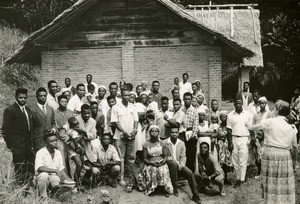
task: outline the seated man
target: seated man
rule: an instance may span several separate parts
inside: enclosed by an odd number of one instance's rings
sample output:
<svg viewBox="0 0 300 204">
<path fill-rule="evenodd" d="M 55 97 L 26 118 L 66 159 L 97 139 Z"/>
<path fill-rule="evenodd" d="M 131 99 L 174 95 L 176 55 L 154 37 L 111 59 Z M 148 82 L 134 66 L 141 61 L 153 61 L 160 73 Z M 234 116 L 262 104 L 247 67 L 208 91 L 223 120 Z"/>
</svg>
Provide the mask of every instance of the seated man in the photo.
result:
<svg viewBox="0 0 300 204">
<path fill-rule="evenodd" d="M 98 148 L 94 148 L 93 151 L 97 158 L 97 162 L 93 164 L 98 168 L 93 167 L 93 173 L 96 174 L 100 174 L 100 176 L 108 177 L 107 178 L 108 183 L 111 187 L 116 188 L 117 186 L 117 179 L 120 173 L 120 170 L 121 160 L 116 149 L 113 145 L 109 144 L 111 143 L 111 138 L 110 134 L 104 134 L 101 138 L 101 144 L 95 146 Z M 100 140 L 98 140 L 99 142 L 100 144 Z"/>
<path fill-rule="evenodd" d="M 198 193 L 197 189 L 197 185 L 195 177 L 191 170 L 187 167 L 186 166 L 186 150 L 184 142 L 179 139 L 178 140 L 179 133 L 179 129 L 178 125 L 172 125 L 169 127 L 170 131 L 170 136 L 168 139 L 164 140 L 165 144 L 164 148 L 168 149 L 171 156 L 167 157 L 167 164 L 169 168 L 170 175 L 174 190 L 174 195 L 178 197 L 177 183 L 178 179 L 178 173 L 187 179 L 189 183 L 189 185 L 193 194 L 192 200 L 197 203 L 201 203 L 201 200 Z"/>
<path fill-rule="evenodd" d="M 35 167 L 37 184 L 39 195 L 44 198 L 47 198 L 47 190 L 49 183 L 52 188 L 52 191 L 56 192 L 61 186 L 59 185 L 61 178 L 65 179 L 62 181 L 67 184 L 76 184 L 66 175 L 65 168 L 63 164 L 63 160 L 61 152 L 57 150 L 57 137 L 53 134 L 45 134 L 44 139 L 46 146 L 42 148 L 37 152 L 35 162 Z"/>
<path fill-rule="evenodd" d="M 219 186 L 220 194 L 225 197 L 224 184 L 224 174 L 219 164 L 215 159 L 209 152 L 209 144 L 206 142 L 202 142 L 200 145 L 200 154 L 199 152 L 197 156 L 198 162 L 198 169 L 199 173 L 200 174 L 196 175 L 199 184 L 201 188 L 205 190 L 205 186 L 208 186 L 209 188 L 213 188 L 213 183 Z"/>
</svg>

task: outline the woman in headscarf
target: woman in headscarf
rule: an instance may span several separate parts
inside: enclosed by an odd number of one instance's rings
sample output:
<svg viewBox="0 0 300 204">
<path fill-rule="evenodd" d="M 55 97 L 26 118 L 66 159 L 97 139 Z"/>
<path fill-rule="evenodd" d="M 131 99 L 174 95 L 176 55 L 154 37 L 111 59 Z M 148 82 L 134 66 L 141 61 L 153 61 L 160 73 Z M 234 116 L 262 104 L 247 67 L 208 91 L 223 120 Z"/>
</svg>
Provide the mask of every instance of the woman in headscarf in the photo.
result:
<svg viewBox="0 0 300 204">
<path fill-rule="evenodd" d="M 144 143 L 143 148 L 143 153 L 145 166 L 143 171 L 141 175 L 141 181 L 139 184 L 139 189 L 143 191 L 145 195 L 149 195 L 154 192 L 157 186 L 163 186 L 165 191 L 166 191 L 165 196 L 169 197 L 173 192 L 173 187 L 170 179 L 169 170 L 167 164 L 166 165 L 167 149 L 163 147 L 163 143 L 159 139 L 159 127 L 153 124 L 149 129 L 150 138 Z"/>
<path fill-rule="evenodd" d="M 141 85 L 143 89 L 143 92 L 148 95 L 151 91 L 147 89 L 147 82 L 146 81 L 142 81 Z"/>
<path fill-rule="evenodd" d="M 224 172 L 225 179 L 224 182 L 226 184 L 231 184 L 229 180 L 227 178 L 227 173 L 231 171 L 233 169 L 232 156 L 232 155 L 228 148 L 228 143 L 227 118 L 228 112 L 225 110 L 221 111 L 220 110 L 219 116 L 220 114 L 220 125 L 218 131 L 218 150 L 219 162 Z"/>
<path fill-rule="evenodd" d="M 289 124 L 287 118 L 290 113 L 290 107 L 288 103 L 279 99 L 275 105 L 275 118 L 268 118 L 255 125 L 248 127 L 249 130 L 264 130 L 264 145 L 261 162 L 262 167 L 261 171 L 262 177 L 263 198 L 265 199 L 265 203 L 295 203 L 295 181 L 293 168 L 292 153 L 297 153 L 297 143 L 296 138 L 297 130 L 294 125 Z"/>
</svg>

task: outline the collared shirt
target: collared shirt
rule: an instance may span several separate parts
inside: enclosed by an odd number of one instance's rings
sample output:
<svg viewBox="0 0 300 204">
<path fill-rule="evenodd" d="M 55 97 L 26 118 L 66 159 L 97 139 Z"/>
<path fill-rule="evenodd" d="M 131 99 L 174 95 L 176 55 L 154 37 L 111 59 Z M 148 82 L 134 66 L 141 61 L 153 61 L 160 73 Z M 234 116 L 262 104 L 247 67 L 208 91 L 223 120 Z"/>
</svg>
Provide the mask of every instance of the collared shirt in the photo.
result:
<svg viewBox="0 0 300 204">
<path fill-rule="evenodd" d="M 231 129 L 232 131 L 232 135 L 235 136 L 248 136 L 251 134 L 246 126 L 246 125 L 250 126 L 252 123 L 252 117 L 250 113 L 248 111 L 244 110 L 239 114 L 234 110 L 228 114 L 227 124 L 227 128 Z"/>
<path fill-rule="evenodd" d="M 158 103 L 154 101 L 152 101 L 152 102 L 148 104 L 147 110 L 151 110 L 154 111 L 155 114 L 159 113 L 158 112 Z"/>
<path fill-rule="evenodd" d="M 75 114 L 71 111 L 67 109 L 64 111 L 60 111 L 62 110 L 58 109 L 54 111 L 54 115 L 55 123 L 57 128 L 60 129 L 68 122 L 68 119 L 75 116 Z"/>
<path fill-rule="evenodd" d="M 156 123 L 158 126 L 160 130 L 160 138 L 166 138 L 166 136 L 167 138 L 165 124 L 168 122 L 164 119 L 164 115 L 167 114 L 168 116 L 169 117 L 173 115 L 173 112 L 168 111 L 164 112 L 163 113 L 162 109 L 160 109 L 157 114 L 157 118 Z"/>
<path fill-rule="evenodd" d="M 47 101 L 46 101 L 49 106 L 54 110 L 58 109 L 59 105 L 56 99 L 57 98 L 54 98 L 49 92 L 47 95 Z"/>
<path fill-rule="evenodd" d="M 177 158 L 176 153 L 177 149 L 176 149 L 178 144 L 179 144 L 178 138 L 175 144 L 172 143 L 170 138 L 168 138 L 166 142 L 170 144 L 172 148 L 172 153 L 171 151 L 172 156 L 175 161 L 180 162 L 176 160 L 178 159 Z"/>
<path fill-rule="evenodd" d="M 28 130 L 30 130 L 30 125 L 29 116 L 26 110 L 26 106 L 24 105 L 22 106 L 21 107 L 17 101 L 16 103 L 22 112 L 25 113 L 26 118 L 27 122 Z"/>
<path fill-rule="evenodd" d="M 189 93 L 193 93 L 192 87 L 191 83 L 187 81 L 188 82 L 183 83 L 183 81 L 179 83 L 180 91 L 179 89 L 180 94 L 180 98 L 183 99 L 183 97 L 184 93 L 189 92 Z"/>
<path fill-rule="evenodd" d="M 210 176 L 215 173 L 218 177 L 222 171 L 220 166 L 216 159 L 210 154 L 208 158 L 204 159 L 201 155 L 200 152 L 197 157 L 198 161 L 199 174 L 203 172 L 207 174 L 207 176 Z"/>
<path fill-rule="evenodd" d="M 38 173 L 37 170 L 41 167 L 45 167 L 54 169 L 58 169 L 60 171 L 64 169 L 63 161 L 61 153 L 59 150 L 54 149 L 54 155 L 53 159 L 50 153 L 46 147 L 42 147 L 36 154 L 35 163 L 35 169 L 36 173 Z"/>
<path fill-rule="evenodd" d="M 91 84 L 93 84 L 95 88 L 95 90 L 93 94 L 94 97 L 96 97 L 98 92 L 98 86 L 95 82 L 91 82 Z M 83 84 L 85 85 L 85 92 L 88 93 L 88 89 L 87 86 L 88 88 L 88 83 Z"/>
<path fill-rule="evenodd" d="M 84 121 L 81 115 L 79 115 L 76 117 L 79 123 L 79 128 L 82 129 L 87 132 L 87 138 L 90 140 L 92 140 L 96 138 L 97 136 L 96 126 L 96 122 L 93 118 L 89 118 L 87 122 Z"/>
<path fill-rule="evenodd" d="M 161 107 L 161 102 L 162 94 L 158 92 L 159 93 L 153 93 L 153 91 L 150 92 L 153 94 L 153 99 L 156 103 L 157 101 L 158 107 L 159 110 Z"/>
<path fill-rule="evenodd" d="M 47 114 L 46 105 L 45 104 L 43 105 L 39 103 L 37 103 L 38 106 L 43 113 L 45 113 L 45 116 Z"/>
<path fill-rule="evenodd" d="M 187 110 L 185 106 L 182 110 L 185 112 L 185 115 L 183 123 L 183 127 L 185 132 L 188 129 L 192 129 L 193 133 L 192 136 L 195 137 L 197 136 L 198 129 L 199 117 L 197 111 L 197 109 L 192 106 L 190 106 Z"/>
<path fill-rule="evenodd" d="M 97 145 L 94 145 L 95 149 L 94 147 L 93 151 L 97 158 L 101 163 L 105 162 L 116 161 L 121 161 L 117 151 L 115 147 L 113 145 L 109 144 L 108 149 L 105 151 L 100 141 L 101 140 L 97 140 Z"/>
<path fill-rule="evenodd" d="M 80 113 L 81 111 L 81 106 L 86 103 L 87 103 L 87 101 L 85 97 L 82 97 L 81 100 L 77 94 L 75 94 L 69 101 L 67 107 L 70 111 L 72 111 L 76 114 Z"/>
<path fill-rule="evenodd" d="M 272 113 L 270 112 L 272 111 L 266 110 L 264 112 L 258 111 L 253 117 L 253 125 L 260 123 L 262 119 L 263 120 L 266 119 L 271 118 Z"/>
<path fill-rule="evenodd" d="M 111 122 L 118 122 L 123 129 L 129 134 L 133 131 L 134 127 L 134 122 L 138 122 L 138 115 L 133 104 L 128 103 L 128 105 L 127 107 L 122 104 L 124 103 L 119 103 L 112 107 L 111 120 Z M 122 134 L 117 128 L 114 135 L 114 139 L 120 139 L 122 136 Z"/>
<path fill-rule="evenodd" d="M 265 145 L 268 145 L 281 148 L 291 148 L 292 146 L 293 140 L 296 136 L 297 132 L 296 126 L 288 124 L 285 117 L 281 116 L 277 116 L 276 118 L 271 118 L 263 120 L 261 122 L 264 131 L 264 135 L 265 139 L 264 138 Z"/>
<path fill-rule="evenodd" d="M 179 131 L 179 132 L 183 132 L 184 130 L 183 126 L 183 122 L 185 117 L 185 113 L 181 110 L 183 109 L 181 107 L 176 113 L 175 111 L 172 119 L 175 119 L 175 122 L 179 123 L 180 126 Z"/>
<path fill-rule="evenodd" d="M 249 113 L 253 116 L 258 112 L 260 111 L 260 107 L 259 104 L 254 104 L 256 103 L 252 102 L 248 105 L 248 109 L 247 109 Z M 268 103 L 265 108 L 265 110 L 269 111 L 269 108 Z"/>
</svg>

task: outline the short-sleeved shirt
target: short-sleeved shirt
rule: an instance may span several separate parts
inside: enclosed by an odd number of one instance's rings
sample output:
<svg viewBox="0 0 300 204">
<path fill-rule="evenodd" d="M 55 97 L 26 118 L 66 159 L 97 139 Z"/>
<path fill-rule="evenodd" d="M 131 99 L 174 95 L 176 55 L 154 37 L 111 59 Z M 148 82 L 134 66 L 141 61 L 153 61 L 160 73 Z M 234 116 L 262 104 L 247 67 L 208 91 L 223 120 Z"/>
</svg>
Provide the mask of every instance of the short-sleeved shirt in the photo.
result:
<svg viewBox="0 0 300 204">
<path fill-rule="evenodd" d="M 81 111 L 81 106 L 86 103 L 87 103 L 87 99 L 84 97 L 81 98 L 81 100 L 77 94 L 76 94 L 72 97 L 71 98 L 68 103 L 67 108 L 68 109 L 71 111 L 73 111 L 75 113 L 80 113 Z"/>
<path fill-rule="evenodd" d="M 54 169 L 58 169 L 60 171 L 64 169 L 63 161 L 61 153 L 59 150 L 54 149 L 54 156 L 53 158 L 46 147 L 43 147 L 45 148 L 41 148 L 36 154 L 35 163 L 35 169 L 36 173 L 38 173 L 37 170 L 41 167 L 45 167 Z"/>
<path fill-rule="evenodd" d="M 180 98 L 183 99 L 183 97 L 184 93 L 189 92 L 189 93 L 193 93 L 192 86 L 190 82 L 183 83 L 183 81 L 179 83 L 180 91 L 179 89 L 180 94 Z"/>
<path fill-rule="evenodd" d="M 246 123 L 248 126 L 252 125 L 252 117 L 250 113 L 248 111 L 244 110 L 239 114 L 234 110 L 228 114 L 227 124 L 227 128 L 231 129 L 232 131 L 232 135 L 235 136 L 240 136 L 240 137 L 244 136 L 248 136 L 251 134 L 246 126 Z"/>
<path fill-rule="evenodd" d="M 129 134 L 133 131 L 134 127 L 134 122 L 138 122 L 138 115 L 133 104 L 128 103 L 128 105 L 127 107 L 122 104 L 124 103 L 119 103 L 112 107 L 111 120 L 111 122 L 119 122 L 120 126 Z M 118 139 L 122 138 L 122 132 L 117 129 L 116 130 L 114 135 L 114 139 Z"/>
<path fill-rule="evenodd" d="M 101 140 L 97 140 L 98 145 L 94 145 L 93 153 L 96 155 L 97 159 L 98 160 L 102 163 L 103 162 L 120 161 L 121 161 L 117 151 L 115 147 L 113 145 L 109 144 L 108 149 L 105 151 L 100 141 Z"/>
<path fill-rule="evenodd" d="M 180 128 L 179 131 L 182 132 L 183 130 L 183 126 L 182 128 L 183 124 L 183 120 L 184 122 L 185 113 L 181 110 L 183 109 L 179 109 L 176 113 L 175 111 L 172 119 L 175 119 L 175 122 L 180 124 Z"/>
<path fill-rule="evenodd" d="M 219 174 L 223 172 L 217 160 L 213 158 L 214 157 L 210 154 L 208 158 L 204 159 L 201 155 L 200 152 L 197 156 L 198 161 L 198 165 L 199 169 L 198 169 L 200 173 L 202 172 L 206 173 L 207 176 L 211 176 L 212 174 L 216 173 L 216 175 L 221 175 Z"/>
<path fill-rule="evenodd" d="M 296 137 L 297 131 L 296 127 L 290 124 L 289 125 L 284 116 L 277 116 L 276 118 L 272 118 L 266 119 L 261 121 L 262 127 L 263 127 L 265 140 L 264 139 L 265 145 L 268 145 L 281 148 L 291 148 L 294 137 Z"/>
<path fill-rule="evenodd" d="M 54 98 L 51 94 L 47 94 L 47 101 L 46 101 L 49 106 L 54 110 L 58 109 L 59 106 L 57 101 L 55 97 Z"/>
<path fill-rule="evenodd" d="M 183 131 L 186 131 L 188 129 L 192 129 L 192 136 L 195 137 L 197 136 L 198 129 L 199 117 L 197 111 L 197 109 L 192 106 L 190 106 L 187 110 L 185 106 L 183 109 L 182 109 L 185 114 L 184 120 L 183 123 Z"/>
<path fill-rule="evenodd" d="M 158 126 L 160 130 L 160 138 L 165 138 L 167 137 L 166 132 L 165 124 L 168 122 L 164 119 L 164 115 L 166 114 L 169 115 L 173 114 L 172 112 L 168 111 L 164 112 L 161 110 L 159 110 L 157 114 L 157 118 L 156 123 Z"/>
</svg>

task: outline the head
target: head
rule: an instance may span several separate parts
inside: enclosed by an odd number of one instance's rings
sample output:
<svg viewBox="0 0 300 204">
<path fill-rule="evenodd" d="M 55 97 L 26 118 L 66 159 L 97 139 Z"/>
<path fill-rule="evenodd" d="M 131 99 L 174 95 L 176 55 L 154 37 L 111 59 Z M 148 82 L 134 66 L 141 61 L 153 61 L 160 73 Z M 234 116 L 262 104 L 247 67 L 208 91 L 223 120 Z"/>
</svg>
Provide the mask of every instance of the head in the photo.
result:
<svg viewBox="0 0 300 204">
<path fill-rule="evenodd" d="M 209 144 L 207 142 L 204 142 L 200 143 L 200 154 L 203 155 L 208 155 L 209 153 Z"/>
<path fill-rule="evenodd" d="M 115 82 L 111 82 L 109 86 L 109 89 L 110 95 L 116 97 L 117 95 L 118 88 L 118 84 Z"/>
<path fill-rule="evenodd" d="M 127 104 L 129 101 L 130 95 L 130 91 L 126 89 L 123 89 L 121 93 L 122 101 L 123 103 Z"/>
<path fill-rule="evenodd" d="M 152 93 L 149 93 L 148 96 L 148 103 L 150 103 L 154 101 L 154 97 Z"/>
<path fill-rule="evenodd" d="M 47 148 L 52 150 L 57 149 L 57 138 L 55 134 L 51 133 L 46 133 L 44 136 L 44 141 Z"/>
<path fill-rule="evenodd" d="M 48 87 L 49 93 L 52 95 L 56 94 L 58 91 L 58 85 L 56 81 L 52 80 L 50 80 L 47 85 Z"/>
<path fill-rule="evenodd" d="M 224 111 L 220 111 L 219 116 L 220 114 L 220 121 L 223 123 L 227 121 L 227 117 L 228 113 L 225 109 Z"/>
<path fill-rule="evenodd" d="M 235 111 L 237 112 L 241 112 L 242 110 L 243 103 L 242 99 L 238 98 L 236 99 L 235 99 L 234 103 Z"/>
<path fill-rule="evenodd" d="M 186 73 L 185 72 L 182 76 L 183 82 L 187 82 L 189 77 L 190 76 Z"/>
<path fill-rule="evenodd" d="M 67 97 L 67 101 L 69 101 L 71 97 L 71 92 L 68 90 L 64 91 L 63 90 L 62 95 L 63 95 Z"/>
<path fill-rule="evenodd" d="M 143 89 L 141 85 L 138 85 L 136 88 L 136 92 L 138 95 L 139 96 L 143 91 Z"/>
<path fill-rule="evenodd" d="M 91 112 L 92 115 L 97 115 L 98 111 L 98 103 L 96 101 L 92 101 L 90 104 Z"/>
<path fill-rule="evenodd" d="M 191 93 L 187 92 L 185 94 L 184 92 L 183 98 L 185 106 L 188 107 L 191 105 L 192 95 Z"/>
<path fill-rule="evenodd" d="M 285 117 L 289 115 L 290 113 L 290 107 L 288 102 L 282 100 L 278 100 L 275 104 L 276 111 L 279 116 L 285 116 Z"/>
<path fill-rule="evenodd" d="M 104 86 L 99 86 L 98 90 L 98 94 L 99 98 L 103 98 L 105 96 L 106 92 L 106 87 Z"/>
<path fill-rule="evenodd" d="M 94 94 L 95 90 L 95 86 L 92 84 L 88 84 L 87 89 L 89 93 Z"/>
<path fill-rule="evenodd" d="M 47 100 L 47 92 L 45 88 L 43 87 L 39 87 L 41 88 L 38 88 L 36 92 L 37 102 L 42 105 L 46 105 L 45 104 Z"/>
<path fill-rule="evenodd" d="M 103 134 L 101 138 L 101 142 L 102 146 L 103 146 L 107 147 L 111 142 L 111 138 L 110 134 L 106 134 L 108 133 L 104 134 Z"/>
<path fill-rule="evenodd" d="M 158 140 L 159 132 L 159 127 L 155 125 L 151 125 L 149 129 L 149 131 L 150 139 L 154 140 Z"/>
<path fill-rule="evenodd" d="M 15 98 L 17 102 L 20 106 L 24 106 L 26 103 L 28 95 L 28 90 L 25 88 L 18 88 L 15 92 Z"/>
<path fill-rule="evenodd" d="M 201 110 L 199 111 L 198 112 L 199 118 L 199 122 L 203 122 L 205 120 L 206 116 L 206 115 L 205 111 Z"/>
<path fill-rule="evenodd" d="M 110 108 L 112 108 L 116 103 L 116 98 L 112 96 L 108 96 L 107 98 L 107 102 Z"/>
<path fill-rule="evenodd" d="M 173 100 L 173 108 L 176 113 L 178 110 L 180 110 L 181 106 L 182 106 L 181 99 L 180 98 L 176 98 L 174 99 Z"/>
<path fill-rule="evenodd" d="M 119 84 L 120 90 L 123 90 L 125 87 L 126 83 L 123 79 L 122 82 L 121 80 Z"/>
<path fill-rule="evenodd" d="M 164 96 L 161 98 L 161 107 L 163 111 L 167 111 L 168 109 L 169 101 L 168 97 Z"/>
<path fill-rule="evenodd" d="M 70 129 L 79 128 L 79 122 L 76 117 L 72 116 L 74 117 L 70 117 L 68 120 L 68 123 L 70 127 Z"/>
<path fill-rule="evenodd" d="M 296 96 L 296 97 L 300 95 L 300 88 L 298 87 L 297 86 L 294 90 L 294 96 Z"/>
<path fill-rule="evenodd" d="M 92 75 L 91 74 L 87 74 L 86 77 L 86 81 L 89 85 L 92 81 Z"/>
<path fill-rule="evenodd" d="M 159 88 L 160 88 L 160 84 L 159 81 L 153 81 L 152 84 L 152 90 L 158 92 Z"/>
<path fill-rule="evenodd" d="M 260 110 L 263 111 L 265 110 L 267 103 L 267 98 L 265 97 L 260 97 L 258 100 L 258 105 L 260 106 Z"/>
<path fill-rule="evenodd" d="M 243 83 L 243 89 L 244 91 L 248 91 L 250 87 L 250 83 L 246 81 L 246 82 Z"/>
<path fill-rule="evenodd" d="M 260 99 L 260 92 L 258 90 L 254 90 L 252 93 L 254 103 L 257 104 L 258 102 L 259 97 Z"/>
<path fill-rule="evenodd" d="M 171 140 L 176 140 L 179 136 L 179 126 L 171 125 L 169 129 L 170 129 L 170 136 Z"/>
<path fill-rule="evenodd" d="M 175 85 L 179 85 L 179 78 L 177 77 L 175 78 L 174 79 L 174 83 Z"/>
<path fill-rule="evenodd" d="M 85 85 L 83 84 L 78 84 L 76 87 L 76 91 L 79 98 L 81 98 L 85 96 Z"/>
<path fill-rule="evenodd" d="M 130 104 L 131 103 L 135 103 L 136 98 L 136 94 L 134 92 L 130 92 L 129 99 Z"/>
<path fill-rule="evenodd" d="M 194 93 L 198 90 L 197 84 L 195 83 L 192 84 L 192 89 Z"/>
<path fill-rule="evenodd" d="M 71 84 L 71 79 L 69 78 L 65 78 L 65 83 L 66 87 L 69 87 Z"/>
<path fill-rule="evenodd" d="M 175 98 L 180 98 L 180 94 L 179 89 L 175 88 L 171 91 L 172 93 L 173 100 Z"/>
<path fill-rule="evenodd" d="M 219 117 L 216 115 L 212 115 L 210 119 L 210 120 L 212 124 L 217 124 L 219 120 Z"/>
<path fill-rule="evenodd" d="M 87 104 L 83 104 L 81 107 L 81 114 L 82 118 L 84 121 L 85 122 L 86 122 L 90 119 L 91 115 L 91 107 Z"/>
<path fill-rule="evenodd" d="M 195 82 L 194 82 L 199 90 L 201 88 L 201 84 L 200 80 L 195 80 Z"/>
<path fill-rule="evenodd" d="M 213 111 L 217 111 L 218 109 L 218 101 L 215 99 L 214 98 L 211 102 L 211 108 Z"/>
<path fill-rule="evenodd" d="M 141 101 L 143 104 L 147 104 L 148 102 L 148 98 L 147 94 L 143 93 L 141 95 Z"/>
<path fill-rule="evenodd" d="M 201 105 L 202 105 L 202 104 L 204 100 L 204 95 L 200 93 L 200 94 L 197 95 L 198 100 L 198 104 Z"/>
<path fill-rule="evenodd" d="M 141 85 L 143 89 L 144 92 L 147 88 L 147 84 L 144 80 L 141 84 Z"/>
<path fill-rule="evenodd" d="M 61 96 L 58 96 L 59 109 L 64 110 L 66 110 L 68 102 L 68 100 L 67 96 L 63 95 L 59 95 Z"/>
<path fill-rule="evenodd" d="M 191 105 L 196 108 L 198 107 L 198 98 L 197 97 L 193 97 L 191 101 Z"/>
</svg>

